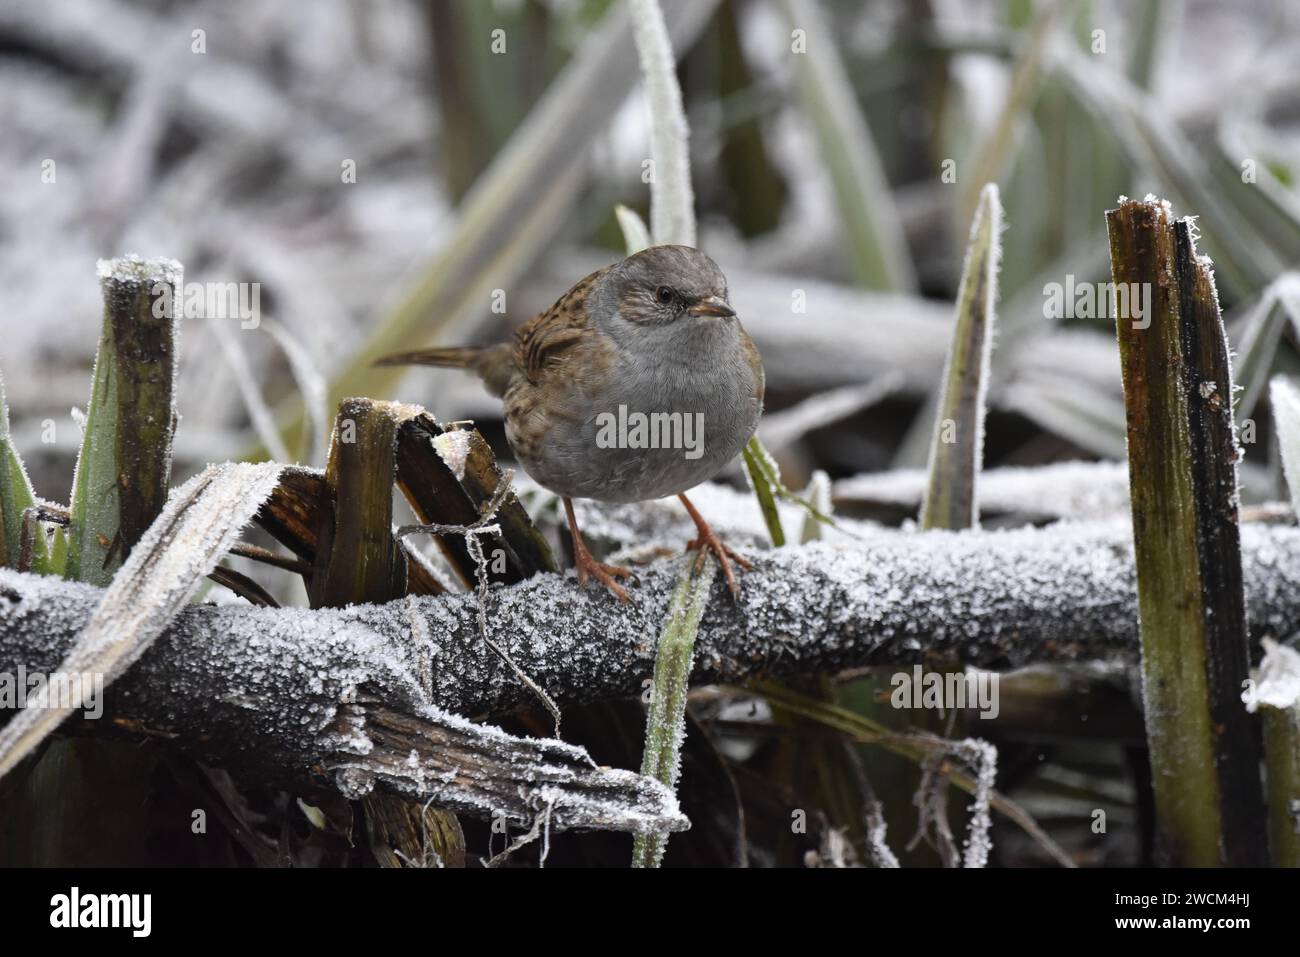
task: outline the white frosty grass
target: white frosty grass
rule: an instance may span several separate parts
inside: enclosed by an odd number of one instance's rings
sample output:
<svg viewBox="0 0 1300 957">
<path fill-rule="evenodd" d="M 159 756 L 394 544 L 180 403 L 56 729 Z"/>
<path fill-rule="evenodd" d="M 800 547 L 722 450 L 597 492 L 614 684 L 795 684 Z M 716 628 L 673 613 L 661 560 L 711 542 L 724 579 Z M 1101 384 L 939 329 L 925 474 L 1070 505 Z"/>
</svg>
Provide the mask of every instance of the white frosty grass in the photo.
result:
<svg viewBox="0 0 1300 957">
<path fill-rule="evenodd" d="M 616 218 L 623 234 L 627 255 L 632 255 L 649 247 L 651 243 L 649 232 L 644 222 L 636 211 L 622 204 L 617 204 L 615 208 Z"/>
<path fill-rule="evenodd" d="M 1300 392 L 1292 380 L 1278 375 L 1271 380 L 1270 395 L 1283 466 L 1293 508 L 1300 515 Z"/>
<path fill-rule="evenodd" d="M 470 452 L 473 433 L 467 430 L 458 429 L 441 433 L 432 439 L 433 447 L 458 481 L 463 481 L 468 456 Z"/>
<path fill-rule="evenodd" d="M 259 441 L 265 445 L 271 459 L 280 462 L 291 462 L 293 458 L 281 437 L 274 413 L 267 403 L 242 343 L 242 338 L 236 334 L 231 323 L 223 322 L 214 322 L 209 324 L 220 346 Z"/>
<path fill-rule="evenodd" d="M 1260 706 L 1284 710 L 1300 707 L 1300 652 L 1266 637 L 1262 642 L 1264 655 L 1260 665 L 1254 675 L 1254 682 L 1241 694 L 1248 712 L 1255 713 Z"/>
<path fill-rule="evenodd" d="M 782 0 L 777 6 L 785 23 L 783 43 L 788 45 L 796 29 L 806 38 L 807 52 L 782 58 L 795 74 L 804 109 L 818 142 L 817 171 L 825 170 L 832 189 L 840 231 L 846 245 L 845 255 L 859 285 L 881 289 L 914 290 L 917 282 L 901 224 L 904 220 L 896 207 L 881 158 L 860 106 L 850 77 L 838 51 L 840 42 L 816 0 Z"/>
<path fill-rule="evenodd" d="M 306 344 L 298 341 L 293 332 L 271 317 L 263 317 L 260 327 L 276 341 L 285 356 L 296 386 L 303 399 L 309 430 L 304 436 L 301 451 L 307 463 L 313 465 L 324 465 L 328 451 L 325 446 L 330 428 L 325 411 L 328 406 L 326 381 Z"/>
<path fill-rule="evenodd" d="M 1077 461 L 1030 467 L 1008 467 L 989 470 L 981 473 L 979 491 L 981 512 L 990 513 L 1016 513 L 1065 518 L 1098 518 L 1125 513 L 1129 508 L 1127 464 L 1122 462 L 1085 462 Z M 908 469 L 858 475 L 836 481 L 832 490 L 836 499 L 908 507 L 918 506 L 924 493 L 928 475 L 923 469 Z"/>
<path fill-rule="evenodd" d="M 650 231 L 656 243 L 696 246 L 696 229 L 688 145 L 689 132 L 676 75 L 676 63 L 669 36 L 658 0 L 631 0 L 634 33 L 651 119 L 651 160 L 653 164 Z"/>
<path fill-rule="evenodd" d="M 212 465 L 171 493 L 164 507 L 114 577 L 85 628 L 59 669 L 64 672 L 101 674 L 110 683 L 143 654 L 192 595 L 206 575 L 233 546 L 243 528 L 276 487 L 282 467 L 277 463 L 227 464 Z M 78 687 L 68 708 L 23 708 L 0 732 L 0 778 L 73 712 L 84 705 Z"/>
<path fill-rule="evenodd" d="M 828 517 L 832 515 L 833 509 L 831 492 L 832 486 L 829 476 L 825 471 L 818 469 L 812 473 L 809 484 L 802 497 L 820 514 Z M 800 540 L 804 544 L 822 538 L 822 529 L 827 526 L 811 510 L 805 513 Z"/>
<path fill-rule="evenodd" d="M 1284 326 L 1284 318 L 1289 320 L 1294 330 L 1300 334 L 1300 272 L 1286 272 L 1274 279 L 1258 297 L 1246 316 L 1233 327 L 1237 355 L 1234 361 L 1234 377 L 1241 390 L 1236 407 L 1245 415 L 1254 408 L 1267 383 L 1266 376 L 1273 362 Z"/>
</svg>

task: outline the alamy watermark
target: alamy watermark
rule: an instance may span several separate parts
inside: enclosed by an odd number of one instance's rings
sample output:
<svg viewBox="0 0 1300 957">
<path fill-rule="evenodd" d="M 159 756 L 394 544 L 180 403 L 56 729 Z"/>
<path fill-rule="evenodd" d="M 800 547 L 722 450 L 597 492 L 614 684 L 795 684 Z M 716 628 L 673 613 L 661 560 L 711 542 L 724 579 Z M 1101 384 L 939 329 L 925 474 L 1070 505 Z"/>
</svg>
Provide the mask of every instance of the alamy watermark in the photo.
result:
<svg viewBox="0 0 1300 957">
<path fill-rule="evenodd" d="M 47 673 L 28 670 L 20 664 L 16 672 L 0 672 L 0 711 L 14 710 L 27 708 L 80 709 L 86 719 L 95 720 L 103 716 L 102 700 L 104 683 L 102 673 L 78 672 L 67 673 L 59 672 Z"/>
<path fill-rule="evenodd" d="M 1073 274 L 1066 274 L 1064 283 L 1048 282 L 1043 287 L 1045 317 L 1051 319 L 1115 319 L 1132 320 L 1134 329 L 1147 329 L 1151 323 L 1152 290 L 1150 283 L 1078 282 Z"/>
<path fill-rule="evenodd" d="M 174 293 L 172 284 L 159 282 L 151 290 L 154 297 L 153 313 L 156 318 L 223 319 L 238 319 L 242 329 L 256 329 L 261 324 L 260 282 L 245 283 L 195 282 L 185 283 Z"/>
<path fill-rule="evenodd" d="M 700 459 L 704 451 L 704 413 L 629 411 L 626 405 L 619 404 L 617 412 L 600 412 L 595 420 L 599 430 L 596 437 L 596 446 L 603 449 L 683 449 L 686 460 Z"/>
<path fill-rule="evenodd" d="M 891 678 L 892 692 L 890 696 L 891 705 L 897 709 L 958 710 L 978 710 L 981 719 L 995 719 L 1000 712 L 999 693 L 1000 675 L 995 672 L 973 671 L 960 671 L 945 673 L 934 671 L 925 672 L 921 665 L 915 665 L 911 672 L 896 672 Z"/>
<path fill-rule="evenodd" d="M 118 928 L 131 930 L 133 938 L 148 937 L 151 932 L 151 893 L 82 893 L 78 886 L 71 886 L 69 893 L 53 895 L 50 900 L 51 911 L 49 920 L 51 928 Z"/>
</svg>

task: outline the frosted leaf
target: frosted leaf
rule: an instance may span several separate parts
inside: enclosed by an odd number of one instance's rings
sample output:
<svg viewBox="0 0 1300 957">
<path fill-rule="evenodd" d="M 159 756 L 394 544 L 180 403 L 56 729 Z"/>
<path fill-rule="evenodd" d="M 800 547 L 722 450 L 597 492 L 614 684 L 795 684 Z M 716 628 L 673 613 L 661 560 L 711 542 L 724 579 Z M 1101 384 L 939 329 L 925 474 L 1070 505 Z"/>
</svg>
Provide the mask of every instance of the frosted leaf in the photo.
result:
<svg viewBox="0 0 1300 957">
<path fill-rule="evenodd" d="M 626 254 L 632 255 L 645 249 L 651 245 L 648 229 L 637 212 L 622 204 L 617 204 L 615 208 L 616 218 L 620 226 L 624 239 Z"/>
<path fill-rule="evenodd" d="M 651 185 L 651 235 L 655 243 L 694 246 L 696 242 L 696 226 L 688 144 L 688 128 L 676 72 L 676 61 L 663 15 L 657 0 L 631 0 L 634 38 L 639 57 L 651 121 L 650 137 L 654 176 Z"/>
<path fill-rule="evenodd" d="M 171 493 L 163 509 L 118 570 L 95 612 L 58 670 L 71 674 L 102 674 L 106 683 L 113 680 L 144 653 L 215 565 L 229 551 L 244 526 L 277 486 L 281 466 L 275 463 L 249 464 L 212 465 Z M 10 769 L 71 713 L 83 706 L 83 689 L 78 687 L 67 708 L 23 709 L 0 732 L 0 776 Z"/>
</svg>

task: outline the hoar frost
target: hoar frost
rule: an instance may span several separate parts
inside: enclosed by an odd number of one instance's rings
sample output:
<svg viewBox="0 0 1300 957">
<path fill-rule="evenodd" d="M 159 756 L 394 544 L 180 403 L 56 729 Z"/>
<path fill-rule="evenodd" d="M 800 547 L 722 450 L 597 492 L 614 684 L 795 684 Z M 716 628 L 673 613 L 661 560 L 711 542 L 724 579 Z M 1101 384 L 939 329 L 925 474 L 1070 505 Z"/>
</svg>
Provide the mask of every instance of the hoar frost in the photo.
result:
<svg viewBox="0 0 1300 957">
<path fill-rule="evenodd" d="M 1254 713 L 1262 705 L 1282 710 L 1300 706 L 1300 652 L 1266 637 L 1262 642 L 1265 654 L 1258 669 L 1253 672 L 1254 682 L 1241 695 L 1249 713 Z"/>
<path fill-rule="evenodd" d="M 442 460 L 453 473 L 457 481 L 464 481 L 466 464 L 470 448 L 472 433 L 465 430 L 456 430 L 443 433 L 433 438 L 432 443 Z"/>
</svg>

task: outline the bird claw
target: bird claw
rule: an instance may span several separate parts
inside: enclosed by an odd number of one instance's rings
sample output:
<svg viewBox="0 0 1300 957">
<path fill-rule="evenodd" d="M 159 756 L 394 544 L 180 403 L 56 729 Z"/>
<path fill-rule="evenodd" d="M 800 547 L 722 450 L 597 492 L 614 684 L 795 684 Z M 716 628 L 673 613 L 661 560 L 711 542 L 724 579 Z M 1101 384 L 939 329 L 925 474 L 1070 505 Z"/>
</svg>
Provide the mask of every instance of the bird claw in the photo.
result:
<svg viewBox="0 0 1300 957">
<path fill-rule="evenodd" d="M 591 577 L 601 583 L 621 601 L 625 603 L 630 602 L 630 595 L 615 579 L 619 577 L 634 579 L 635 575 L 631 570 L 620 566 L 609 565 L 596 561 L 585 548 L 576 551 L 575 564 L 580 584 L 585 586 Z"/>
<path fill-rule="evenodd" d="M 720 540 L 708 525 L 699 525 L 699 537 L 690 541 L 685 548 L 687 552 L 695 550 L 699 552 L 694 569 L 697 574 L 702 568 L 706 554 L 712 552 L 720 566 L 733 597 L 738 600 L 740 596 L 740 590 L 731 565 L 732 560 L 746 570 L 753 570 L 753 564 Z"/>
</svg>

